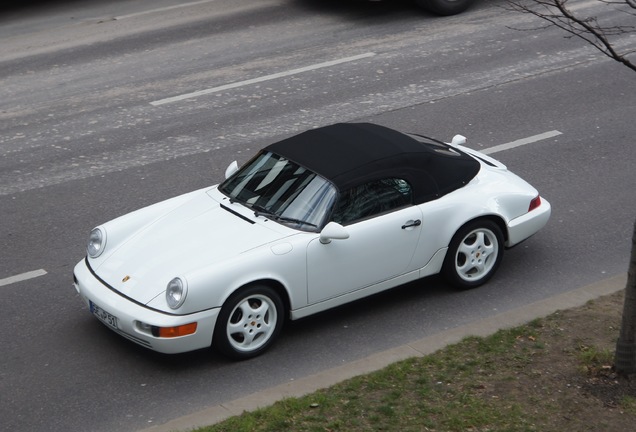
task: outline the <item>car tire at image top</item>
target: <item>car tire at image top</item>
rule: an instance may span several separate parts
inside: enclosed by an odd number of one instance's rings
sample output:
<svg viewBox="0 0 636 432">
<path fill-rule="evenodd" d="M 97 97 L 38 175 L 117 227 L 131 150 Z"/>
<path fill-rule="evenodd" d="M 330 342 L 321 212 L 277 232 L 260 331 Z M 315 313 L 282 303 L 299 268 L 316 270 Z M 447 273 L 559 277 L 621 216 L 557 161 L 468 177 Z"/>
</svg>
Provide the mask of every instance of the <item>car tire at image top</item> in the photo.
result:
<svg viewBox="0 0 636 432">
<path fill-rule="evenodd" d="M 461 289 L 469 289 L 477 287 L 488 281 L 496 271 L 503 257 L 504 245 L 503 235 L 499 226 L 494 221 L 482 219 L 471 222 L 465 225 L 455 234 L 449 246 L 442 270 L 443 276 L 453 285 Z"/>
<path fill-rule="evenodd" d="M 237 292 L 230 296 L 221 309 L 215 328 L 213 343 L 213 347 L 227 357 L 237 360 L 248 359 L 259 355 L 265 351 L 274 343 L 282 328 L 284 317 L 284 308 L 282 300 L 275 290 L 267 286 L 253 285 Z"/>
<path fill-rule="evenodd" d="M 472 4 L 474 0 L 416 0 L 416 3 L 421 7 L 436 14 L 446 16 L 454 15 L 464 11 Z"/>
</svg>

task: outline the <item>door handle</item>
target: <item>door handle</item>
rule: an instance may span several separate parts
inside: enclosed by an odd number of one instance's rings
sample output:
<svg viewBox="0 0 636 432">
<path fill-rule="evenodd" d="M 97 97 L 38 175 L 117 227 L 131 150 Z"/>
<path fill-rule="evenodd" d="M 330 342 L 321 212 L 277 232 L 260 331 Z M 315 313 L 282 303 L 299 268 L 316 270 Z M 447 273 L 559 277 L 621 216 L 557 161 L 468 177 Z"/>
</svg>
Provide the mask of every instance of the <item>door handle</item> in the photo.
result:
<svg viewBox="0 0 636 432">
<path fill-rule="evenodd" d="M 421 220 L 417 219 L 417 220 L 409 222 L 408 222 L 400 227 L 403 229 L 419 226 L 421 225 Z"/>
</svg>

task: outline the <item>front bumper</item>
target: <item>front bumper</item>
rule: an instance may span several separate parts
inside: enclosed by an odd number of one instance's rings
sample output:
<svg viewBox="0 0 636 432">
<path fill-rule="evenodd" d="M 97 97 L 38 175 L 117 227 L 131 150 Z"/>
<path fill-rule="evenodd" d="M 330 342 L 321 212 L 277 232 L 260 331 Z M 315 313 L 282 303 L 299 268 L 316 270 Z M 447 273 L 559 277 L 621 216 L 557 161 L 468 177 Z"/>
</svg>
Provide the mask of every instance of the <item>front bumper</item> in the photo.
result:
<svg viewBox="0 0 636 432">
<path fill-rule="evenodd" d="M 86 260 L 82 260 L 74 267 L 74 284 L 75 288 L 91 311 L 91 303 L 115 317 L 117 320 L 111 320 L 112 326 L 104 324 L 109 328 L 124 337 L 140 345 L 158 352 L 170 354 L 185 352 L 205 348 L 211 345 L 215 324 L 220 308 L 216 308 L 186 315 L 174 315 L 147 308 L 128 299 L 106 286 L 93 275 L 88 267 Z M 171 337 L 159 337 L 152 334 L 151 327 L 176 327 L 197 322 L 196 332 L 185 336 Z"/>
</svg>

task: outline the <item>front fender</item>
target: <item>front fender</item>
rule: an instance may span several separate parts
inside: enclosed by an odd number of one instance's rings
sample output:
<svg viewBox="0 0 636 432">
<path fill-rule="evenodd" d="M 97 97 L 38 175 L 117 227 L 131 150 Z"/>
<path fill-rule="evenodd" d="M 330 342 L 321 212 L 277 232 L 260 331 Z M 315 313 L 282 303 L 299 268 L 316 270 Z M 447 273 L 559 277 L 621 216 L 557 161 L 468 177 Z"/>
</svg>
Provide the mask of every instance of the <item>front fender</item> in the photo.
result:
<svg viewBox="0 0 636 432">
<path fill-rule="evenodd" d="M 310 238 L 318 237 L 316 233 L 303 233 L 289 238 L 256 248 L 214 265 L 194 271 L 182 276 L 187 280 L 188 288 L 187 298 L 179 310 L 171 312 L 181 314 L 194 313 L 204 310 L 221 307 L 229 297 L 240 288 L 258 281 L 267 280 L 273 280 L 280 284 L 287 294 L 290 306 L 293 309 L 307 305 L 306 244 Z M 165 298 L 165 292 L 151 301 L 148 306 L 164 310 L 168 307 Z"/>
</svg>

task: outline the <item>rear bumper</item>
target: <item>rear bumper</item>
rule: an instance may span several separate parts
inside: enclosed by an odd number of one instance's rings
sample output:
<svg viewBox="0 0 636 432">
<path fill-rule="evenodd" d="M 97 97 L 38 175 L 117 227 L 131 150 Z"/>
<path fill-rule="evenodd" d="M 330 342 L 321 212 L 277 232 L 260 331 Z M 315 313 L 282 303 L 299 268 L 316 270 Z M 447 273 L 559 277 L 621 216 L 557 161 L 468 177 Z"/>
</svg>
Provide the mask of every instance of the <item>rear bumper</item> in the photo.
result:
<svg viewBox="0 0 636 432">
<path fill-rule="evenodd" d="M 506 247 L 511 247 L 530 237 L 546 225 L 551 215 L 551 206 L 549 202 L 542 197 L 540 206 L 522 216 L 511 220 L 508 224 L 508 239 L 506 243 Z"/>
<path fill-rule="evenodd" d="M 107 327 L 124 337 L 138 344 L 155 351 L 170 354 L 185 352 L 205 348 L 211 345 L 216 320 L 220 309 L 216 308 L 187 315 L 174 315 L 151 309 L 136 303 L 107 287 L 92 274 L 84 259 L 76 265 L 74 272 L 74 287 L 91 311 L 91 303 L 116 318 L 116 323 Z M 188 324 L 197 322 L 196 331 L 190 335 L 175 337 L 159 337 L 152 334 L 151 327 L 176 327 Z"/>
</svg>

